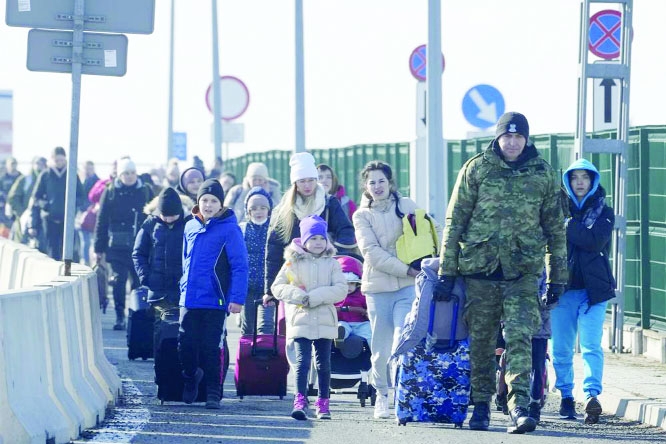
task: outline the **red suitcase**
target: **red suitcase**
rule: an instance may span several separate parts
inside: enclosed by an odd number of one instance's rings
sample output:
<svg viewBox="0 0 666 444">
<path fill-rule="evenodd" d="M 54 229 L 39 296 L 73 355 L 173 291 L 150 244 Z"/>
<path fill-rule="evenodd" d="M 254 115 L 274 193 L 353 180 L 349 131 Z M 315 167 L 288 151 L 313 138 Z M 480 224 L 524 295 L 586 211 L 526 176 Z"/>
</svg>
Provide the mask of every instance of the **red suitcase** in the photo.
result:
<svg viewBox="0 0 666 444">
<path fill-rule="evenodd" d="M 239 343 L 234 376 L 237 394 L 242 400 L 244 396 L 252 395 L 265 396 L 278 396 L 281 400 L 287 393 L 287 375 L 289 371 L 289 365 L 286 358 L 285 349 L 286 337 L 278 334 L 278 310 L 275 309 L 275 327 L 272 335 L 258 335 L 256 321 L 253 330 L 253 334 L 241 336 Z M 255 319 L 257 319 L 258 304 L 262 303 L 261 299 L 255 301 Z"/>
</svg>

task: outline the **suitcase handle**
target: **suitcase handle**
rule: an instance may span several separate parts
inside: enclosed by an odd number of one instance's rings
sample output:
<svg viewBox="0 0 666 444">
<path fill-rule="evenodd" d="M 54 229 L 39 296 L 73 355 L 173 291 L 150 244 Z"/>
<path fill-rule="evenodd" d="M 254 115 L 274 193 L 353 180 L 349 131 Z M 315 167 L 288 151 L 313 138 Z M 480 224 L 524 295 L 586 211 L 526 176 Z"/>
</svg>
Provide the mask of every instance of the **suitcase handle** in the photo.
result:
<svg viewBox="0 0 666 444">
<path fill-rule="evenodd" d="M 459 300 L 456 295 L 452 295 L 452 300 L 454 300 L 450 336 L 448 343 L 448 346 L 438 346 L 435 342 L 435 348 L 443 350 L 450 350 L 455 348 L 456 336 L 458 319 L 459 309 Z M 437 301 L 433 298 L 431 301 L 430 308 L 428 326 L 427 334 L 431 337 L 433 332 L 434 326 L 434 321 Z"/>
<path fill-rule="evenodd" d="M 251 351 L 251 355 L 254 356 L 256 355 L 256 349 L 258 329 L 258 309 L 260 305 L 263 305 L 263 299 L 260 298 L 255 300 L 254 299 L 255 320 L 253 328 L 253 338 Z M 277 339 L 278 333 L 278 308 L 279 300 L 273 299 L 275 306 L 275 313 L 273 339 L 273 352 L 274 356 L 278 356 L 278 343 Z"/>
</svg>

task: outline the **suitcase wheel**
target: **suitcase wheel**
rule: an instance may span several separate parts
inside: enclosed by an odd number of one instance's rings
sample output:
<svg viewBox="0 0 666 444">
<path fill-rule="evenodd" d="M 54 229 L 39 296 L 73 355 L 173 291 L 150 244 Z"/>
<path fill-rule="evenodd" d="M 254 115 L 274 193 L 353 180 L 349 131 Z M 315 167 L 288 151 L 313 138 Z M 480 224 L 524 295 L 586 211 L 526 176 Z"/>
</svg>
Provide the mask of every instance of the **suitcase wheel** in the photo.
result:
<svg viewBox="0 0 666 444">
<path fill-rule="evenodd" d="M 281 400 L 285 399 L 284 398 L 284 396 L 280 395 L 279 398 Z"/>
<path fill-rule="evenodd" d="M 463 423 L 461 422 L 459 422 L 454 424 L 454 430 L 455 428 L 459 428 L 462 429 L 463 427 Z"/>
<path fill-rule="evenodd" d="M 406 426 L 407 422 L 405 419 L 398 419 L 398 426 Z"/>
</svg>

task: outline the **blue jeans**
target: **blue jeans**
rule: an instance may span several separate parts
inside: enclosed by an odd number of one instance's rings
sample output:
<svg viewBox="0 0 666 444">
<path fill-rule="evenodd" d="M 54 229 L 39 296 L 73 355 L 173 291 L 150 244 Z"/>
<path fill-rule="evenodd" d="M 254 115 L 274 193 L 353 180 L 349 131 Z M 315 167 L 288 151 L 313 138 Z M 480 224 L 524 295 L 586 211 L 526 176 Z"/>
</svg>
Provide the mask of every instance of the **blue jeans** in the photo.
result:
<svg viewBox="0 0 666 444">
<path fill-rule="evenodd" d="M 587 396 L 598 396 L 602 391 L 602 385 L 604 354 L 601 344 L 607 301 L 589 306 L 587 290 L 569 290 L 560 299 L 558 305 L 551 311 L 552 332 L 553 364 L 556 376 L 555 387 L 560 390 L 562 398 L 573 397 L 574 378 L 573 359 L 576 334 L 579 334 L 584 369 L 583 390 Z"/>
<path fill-rule="evenodd" d="M 389 383 L 388 379 L 389 372 L 388 361 L 399 337 L 406 315 L 410 312 L 412 303 L 415 298 L 415 286 L 409 286 L 393 292 L 366 294 L 366 301 L 372 334 L 370 347 L 372 354 L 371 358 L 372 366 L 370 374 L 371 382 L 380 394 L 387 395 Z"/>
<path fill-rule="evenodd" d="M 80 255 L 83 260 L 84 260 L 84 264 L 89 266 L 91 264 L 90 259 L 90 250 L 92 241 L 93 233 L 81 229 L 77 230 L 80 240 L 80 246 L 81 250 Z"/>
<path fill-rule="evenodd" d="M 318 382 L 318 397 L 323 398 L 329 398 L 330 394 L 331 354 L 332 340 L 324 338 L 313 340 L 306 338 L 300 337 L 294 339 L 294 344 L 296 356 L 296 384 L 297 392 L 307 397 L 308 387 L 308 375 L 311 367 L 312 349 L 314 344 L 316 366 Z"/>
</svg>

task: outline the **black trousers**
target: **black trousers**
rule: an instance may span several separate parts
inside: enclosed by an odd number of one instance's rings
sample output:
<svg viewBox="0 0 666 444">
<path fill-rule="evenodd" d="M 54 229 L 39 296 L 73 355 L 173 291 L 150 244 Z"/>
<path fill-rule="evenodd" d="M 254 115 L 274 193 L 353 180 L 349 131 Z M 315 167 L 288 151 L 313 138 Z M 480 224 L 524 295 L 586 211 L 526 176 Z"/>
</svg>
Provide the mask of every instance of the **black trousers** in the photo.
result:
<svg viewBox="0 0 666 444">
<path fill-rule="evenodd" d="M 203 368 L 208 396 L 220 396 L 221 390 L 221 374 L 220 345 L 226 314 L 226 310 L 210 309 L 188 309 L 180 306 L 180 327 L 178 341 L 178 349 L 181 366 L 186 376 L 193 376 L 198 367 Z"/>
<path fill-rule="evenodd" d="M 126 258 L 114 255 L 113 258 L 108 260 L 111 270 L 110 279 L 112 283 L 113 295 L 115 307 L 116 315 L 120 317 L 124 316 L 126 295 L 126 284 L 129 277 L 132 291 L 140 285 L 139 280 L 133 265 L 130 252 L 128 252 Z"/>
</svg>

